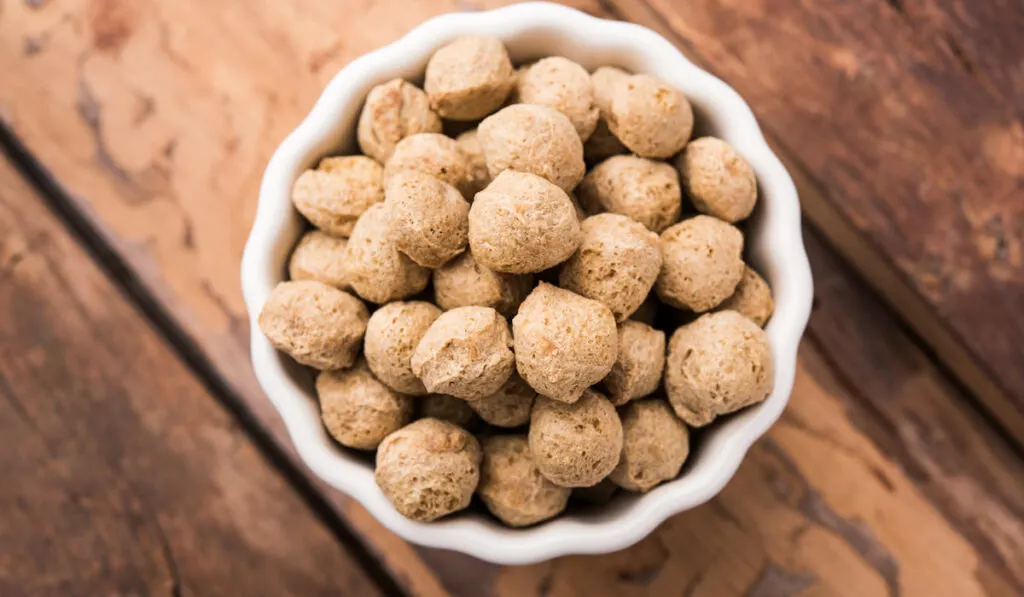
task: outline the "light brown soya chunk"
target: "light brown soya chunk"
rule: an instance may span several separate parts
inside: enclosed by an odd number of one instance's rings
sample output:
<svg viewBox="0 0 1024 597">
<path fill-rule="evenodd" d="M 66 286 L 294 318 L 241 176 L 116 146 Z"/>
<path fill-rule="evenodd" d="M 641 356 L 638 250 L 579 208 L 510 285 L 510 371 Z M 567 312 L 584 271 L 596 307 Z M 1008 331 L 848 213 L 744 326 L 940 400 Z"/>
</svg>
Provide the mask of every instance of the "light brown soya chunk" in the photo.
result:
<svg viewBox="0 0 1024 597">
<path fill-rule="evenodd" d="M 300 363 L 318 369 L 341 369 L 349 367 L 355 362 L 369 317 L 368 311 L 363 303 L 348 293 L 320 282 L 308 280 L 278 283 L 266 301 L 258 318 L 260 329 L 274 347 L 287 354 Z"/>
<path fill-rule="evenodd" d="M 431 521 L 467 507 L 478 484 L 481 453 L 478 441 L 469 433 L 456 425 L 433 418 L 425 418 L 414 422 L 391 434 L 382 441 L 376 453 L 375 481 L 384 495 L 403 516 L 418 521 Z"/>
</svg>

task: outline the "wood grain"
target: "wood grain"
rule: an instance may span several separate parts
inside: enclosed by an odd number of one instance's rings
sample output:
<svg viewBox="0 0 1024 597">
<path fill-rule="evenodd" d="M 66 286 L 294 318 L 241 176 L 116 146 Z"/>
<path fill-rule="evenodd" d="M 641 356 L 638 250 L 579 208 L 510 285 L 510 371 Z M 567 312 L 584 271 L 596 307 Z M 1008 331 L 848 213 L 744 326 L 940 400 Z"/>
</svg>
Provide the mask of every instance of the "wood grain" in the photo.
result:
<svg viewBox="0 0 1024 597">
<path fill-rule="evenodd" d="M 271 151 L 312 104 L 326 80 L 348 60 L 399 35 L 422 20 L 456 4 L 426 2 L 398 10 L 399 2 L 375 3 L 366 10 L 356 10 L 351 2 L 239 3 L 226 0 L 202 3 L 68 0 L 41 3 L 6 2 L 0 10 L 0 67 L 16 85 L 2 87 L 0 117 L 38 157 L 107 243 L 122 256 L 141 286 L 162 304 L 266 430 L 301 465 L 280 419 L 257 385 L 248 362 L 248 326 L 238 282 L 239 259 L 252 218 L 260 175 Z M 321 485 L 324 494 L 411 595 L 441 596 L 447 593 L 408 544 L 396 540 L 359 506 Z M 52 111 L 53 117 L 37 118 L 39 110 Z"/>
<path fill-rule="evenodd" d="M 380 594 L 375 584 L 254 447 L 241 430 L 93 264 L 4 160 L 0 161 L 0 434 L 6 443 L 0 457 L 4 480 L 0 487 L 0 595 L 97 595 L 156 594 L 187 595 Z"/>
<path fill-rule="evenodd" d="M 849 594 L 1014 595 L 1024 591 L 1021 515 L 1014 499 L 1024 475 L 1018 460 L 876 301 L 856 327 L 848 325 L 846 311 L 872 297 L 819 243 L 811 246 L 816 266 L 833 280 L 820 295 L 809 343 L 803 345 L 797 389 L 784 419 L 756 449 L 721 497 L 664 525 L 652 538 L 626 551 L 600 558 L 568 558 L 537 566 L 505 569 L 446 552 L 410 549 L 334 493 L 327 493 L 412 593 L 474 595 L 676 594 L 699 595 Z M 18 82 L 16 90 L 0 89 L 0 102 L 6 123 L 43 163 L 80 209 L 184 328 L 271 433 L 287 446 L 280 424 L 252 380 L 245 353 L 247 329 L 236 280 L 239 255 L 255 203 L 255 191 L 265 158 L 311 103 L 325 79 L 348 59 L 394 38 L 427 15 L 457 8 L 454 2 L 328 2 L 305 0 L 288 4 L 207 2 L 200 8 L 168 1 L 93 3 L 69 0 L 36 7 L 9 2 L 0 14 L 0 66 Z M 648 20 L 657 14 L 644 4 L 581 2 L 577 5 L 595 14 L 642 9 Z M 852 353 L 855 349 L 879 352 L 879 362 Z M 880 361 L 888 367 L 877 383 L 873 378 Z M 881 350 L 873 344 L 876 334 L 885 339 Z"/>
<path fill-rule="evenodd" d="M 624 17 L 667 30 L 687 52 L 735 87 L 750 103 L 775 143 L 822 188 L 822 205 L 807 211 L 831 238 L 857 234 L 864 240 L 848 254 L 862 270 L 886 269 L 894 282 L 879 288 L 960 375 L 1023 445 L 1024 441 L 1024 349 L 1018 340 L 1024 331 L 1020 311 L 1024 298 L 1024 143 L 1020 96 L 1024 56 L 1018 35 L 1024 16 L 1019 3 L 991 3 L 978 10 L 964 2 L 864 0 L 857 2 L 795 0 L 728 3 L 707 1 L 615 0 L 609 4 Z"/>
</svg>

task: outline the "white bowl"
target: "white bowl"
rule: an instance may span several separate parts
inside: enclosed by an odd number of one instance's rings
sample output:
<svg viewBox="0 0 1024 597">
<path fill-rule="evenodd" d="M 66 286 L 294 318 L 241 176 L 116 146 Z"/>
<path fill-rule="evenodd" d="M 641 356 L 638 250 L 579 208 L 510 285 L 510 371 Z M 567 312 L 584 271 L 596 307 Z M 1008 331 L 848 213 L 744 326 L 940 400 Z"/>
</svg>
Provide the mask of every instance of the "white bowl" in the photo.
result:
<svg viewBox="0 0 1024 597">
<path fill-rule="evenodd" d="M 794 380 L 798 343 L 809 317 L 813 285 L 802 239 L 798 195 L 789 174 L 769 148 L 749 107 L 731 87 L 691 63 L 660 35 L 639 25 L 598 19 L 572 9 L 548 3 L 528 3 L 485 12 L 452 14 L 431 19 L 390 45 L 354 60 L 332 79 L 309 114 L 275 151 L 262 180 L 257 213 L 242 261 L 242 284 L 251 324 L 251 353 L 256 376 L 282 417 L 302 459 L 318 476 L 358 501 L 385 526 L 411 543 L 459 551 L 499 564 L 526 564 L 568 554 L 595 554 L 615 551 L 639 541 L 669 516 L 694 507 L 714 497 L 732 477 L 750 446 L 778 419 L 787 402 Z M 410 521 L 396 512 L 375 484 L 371 464 L 335 444 L 322 427 L 309 374 L 274 349 L 258 329 L 257 317 L 270 291 L 284 279 L 288 255 L 303 229 L 303 220 L 290 204 L 290 189 L 298 174 L 329 153 L 356 152 L 354 129 L 363 99 L 373 86 L 397 76 L 420 82 L 428 59 L 436 48 L 462 34 L 492 35 L 504 40 L 515 63 L 550 55 L 563 55 L 591 69 L 607 64 L 656 75 L 683 91 L 695 108 L 698 132 L 724 138 L 752 164 L 760 185 L 760 204 L 749 226 L 748 255 L 773 288 L 777 308 L 767 328 L 775 363 L 775 387 L 766 402 L 720 421 L 704 432 L 681 477 L 642 495 L 620 496 L 605 508 L 571 514 L 523 531 L 506 528 L 482 513 L 470 512 L 429 524 Z"/>
</svg>

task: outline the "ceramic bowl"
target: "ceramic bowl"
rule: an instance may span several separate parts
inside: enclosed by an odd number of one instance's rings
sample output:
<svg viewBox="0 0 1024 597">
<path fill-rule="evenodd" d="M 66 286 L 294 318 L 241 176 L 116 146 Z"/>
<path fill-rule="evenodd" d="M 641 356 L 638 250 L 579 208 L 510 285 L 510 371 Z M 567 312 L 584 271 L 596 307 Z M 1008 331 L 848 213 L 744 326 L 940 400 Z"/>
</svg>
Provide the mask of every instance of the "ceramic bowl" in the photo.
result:
<svg viewBox="0 0 1024 597">
<path fill-rule="evenodd" d="M 668 517 L 701 504 L 715 496 L 732 477 L 750 447 L 777 420 L 786 405 L 794 381 L 798 344 L 809 316 L 813 285 L 802 239 L 798 195 L 789 174 L 767 144 L 751 109 L 730 86 L 694 65 L 663 37 L 639 25 L 599 19 L 569 8 L 547 3 L 527 3 L 485 12 L 449 14 L 427 21 L 394 43 L 354 60 L 332 79 L 308 115 L 277 149 L 266 169 L 260 190 L 257 213 L 242 261 L 242 285 L 250 319 L 252 363 L 259 382 L 282 417 L 301 458 L 315 474 L 359 502 L 385 526 L 411 543 L 455 550 L 499 564 L 525 564 L 568 554 L 598 554 L 622 549 L 642 539 Z M 507 529 L 485 513 L 473 510 L 428 524 L 408 520 L 395 511 L 375 484 L 370 460 L 343 449 L 328 436 L 321 424 L 310 374 L 273 349 L 258 329 L 257 316 L 274 286 L 285 279 L 287 258 L 305 225 L 289 201 L 290 189 L 297 176 L 325 155 L 357 151 L 354 132 L 361 105 L 371 87 L 398 76 L 421 83 L 425 65 L 436 48 L 465 33 L 502 38 L 516 64 L 554 54 L 567 57 L 591 69 L 607 64 L 658 76 L 682 91 L 694 106 L 698 134 L 711 134 L 727 141 L 749 161 L 758 176 L 760 204 L 748 225 L 747 256 L 773 287 L 776 309 L 767 329 L 775 364 L 774 390 L 764 403 L 718 421 L 702 433 L 681 476 L 644 494 L 621 494 L 607 506 L 573 513 L 527 529 Z"/>
</svg>

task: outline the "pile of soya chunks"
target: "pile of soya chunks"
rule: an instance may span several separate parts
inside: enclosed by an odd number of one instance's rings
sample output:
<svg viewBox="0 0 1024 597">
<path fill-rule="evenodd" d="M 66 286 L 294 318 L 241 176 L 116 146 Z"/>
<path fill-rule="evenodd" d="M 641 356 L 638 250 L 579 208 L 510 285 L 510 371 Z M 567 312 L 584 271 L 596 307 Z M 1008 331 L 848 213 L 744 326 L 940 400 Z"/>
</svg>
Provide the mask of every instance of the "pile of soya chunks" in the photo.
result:
<svg viewBox="0 0 1024 597">
<path fill-rule="evenodd" d="M 758 198 L 752 167 L 726 142 L 709 136 L 691 141 L 694 114 L 684 94 L 655 77 L 603 66 L 592 73 L 564 57 L 548 57 L 515 70 L 500 40 L 470 35 L 443 46 L 429 60 L 422 89 L 400 78 L 379 85 L 369 92 L 355 131 L 362 155 L 326 157 L 295 180 L 293 205 L 314 227 L 297 244 L 289 264 L 290 280 L 276 286 L 258 318 L 262 330 L 275 347 L 319 372 L 316 385 L 324 426 L 340 444 L 358 450 L 376 450 L 375 481 L 397 510 L 409 518 L 427 522 L 468 507 L 475 492 L 493 515 L 509 526 L 528 526 L 562 513 L 574 489 L 584 498 L 609 495 L 614 487 L 641 493 L 677 476 L 689 453 L 689 429 L 765 399 L 774 384 L 770 347 L 762 328 L 774 310 L 767 282 L 743 262 L 744 235 L 734 224 L 749 217 Z M 671 312 L 682 325 L 657 330 L 655 312 Z M 444 135 L 445 126 L 464 130 L 455 138 Z"/>
</svg>

